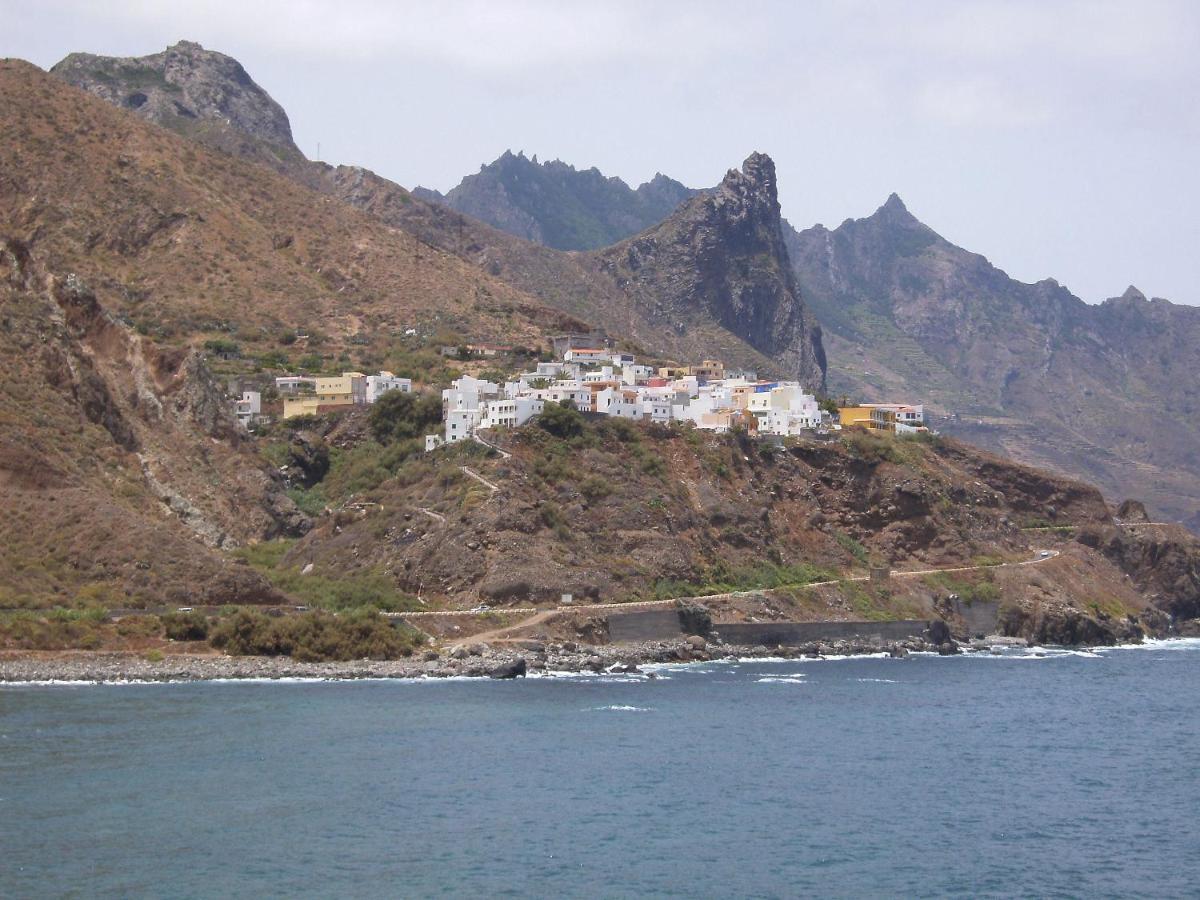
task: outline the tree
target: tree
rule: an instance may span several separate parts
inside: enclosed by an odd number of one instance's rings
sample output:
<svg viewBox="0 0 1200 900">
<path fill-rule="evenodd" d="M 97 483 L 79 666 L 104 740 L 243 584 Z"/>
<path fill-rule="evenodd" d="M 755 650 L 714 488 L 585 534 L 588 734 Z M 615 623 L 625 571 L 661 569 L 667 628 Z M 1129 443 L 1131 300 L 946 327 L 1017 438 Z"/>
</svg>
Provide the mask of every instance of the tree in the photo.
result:
<svg viewBox="0 0 1200 900">
<path fill-rule="evenodd" d="M 538 424 L 542 429 L 555 436 L 562 439 L 567 439 L 580 436 L 583 432 L 585 421 L 582 415 L 570 400 L 562 403 L 547 402 L 537 420 Z"/>
<path fill-rule="evenodd" d="M 372 406 L 368 418 L 369 427 L 375 439 L 381 443 L 385 443 L 421 437 L 441 422 L 442 416 L 441 399 L 434 393 L 410 393 L 394 390 L 383 393 Z"/>
</svg>

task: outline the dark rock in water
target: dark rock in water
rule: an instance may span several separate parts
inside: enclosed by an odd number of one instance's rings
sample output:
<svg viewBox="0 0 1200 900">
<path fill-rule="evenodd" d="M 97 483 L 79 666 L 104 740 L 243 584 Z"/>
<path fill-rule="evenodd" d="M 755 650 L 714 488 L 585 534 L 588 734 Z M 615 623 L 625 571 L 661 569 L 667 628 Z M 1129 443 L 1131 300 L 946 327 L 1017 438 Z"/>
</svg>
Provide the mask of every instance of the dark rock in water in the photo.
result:
<svg viewBox="0 0 1200 900">
<path fill-rule="evenodd" d="M 907 658 L 909 655 L 909 651 L 900 646 L 892 646 L 889 651 L 889 656 L 892 658 Z"/>
<path fill-rule="evenodd" d="M 942 642 L 938 647 L 938 651 L 939 655 L 954 655 L 959 653 L 958 645 L 951 641 Z"/>
<path fill-rule="evenodd" d="M 524 657 L 518 657 L 510 662 L 502 664 L 493 669 L 489 674 L 492 679 L 513 679 L 519 677 L 525 677 L 527 673 L 527 664 Z"/>
<path fill-rule="evenodd" d="M 944 620 L 938 619 L 929 622 L 927 629 L 929 642 L 935 645 L 940 645 L 951 641 L 952 637 L 950 629 L 948 625 Z"/>
</svg>

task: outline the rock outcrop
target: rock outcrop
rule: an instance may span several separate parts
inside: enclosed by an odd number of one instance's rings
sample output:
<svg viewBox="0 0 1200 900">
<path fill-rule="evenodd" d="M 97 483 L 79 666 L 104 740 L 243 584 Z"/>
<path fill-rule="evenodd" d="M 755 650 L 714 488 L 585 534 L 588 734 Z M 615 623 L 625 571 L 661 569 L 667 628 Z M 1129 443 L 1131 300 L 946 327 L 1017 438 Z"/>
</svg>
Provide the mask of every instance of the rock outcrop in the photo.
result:
<svg viewBox="0 0 1200 900">
<path fill-rule="evenodd" d="M 712 319 L 779 364 L 784 371 L 811 387 L 824 389 L 826 362 L 820 326 L 802 299 L 784 243 L 774 163 L 766 154 L 752 153 L 740 169 L 730 170 L 718 187 L 695 196 L 662 224 L 596 255 L 600 266 L 631 298 L 636 307 L 651 320 L 681 334 Z"/>
<path fill-rule="evenodd" d="M 159 53 L 141 57 L 109 57 L 73 52 L 51 68 L 50 72 L 72 84 L 155 123 L 179 131 L 188 131 L 200 124 L 223 123 L 235 131 L 298 155 L 286 112 L 250 77 L 239 61 L 190 41 L 181 41 Z"/>
</svg>

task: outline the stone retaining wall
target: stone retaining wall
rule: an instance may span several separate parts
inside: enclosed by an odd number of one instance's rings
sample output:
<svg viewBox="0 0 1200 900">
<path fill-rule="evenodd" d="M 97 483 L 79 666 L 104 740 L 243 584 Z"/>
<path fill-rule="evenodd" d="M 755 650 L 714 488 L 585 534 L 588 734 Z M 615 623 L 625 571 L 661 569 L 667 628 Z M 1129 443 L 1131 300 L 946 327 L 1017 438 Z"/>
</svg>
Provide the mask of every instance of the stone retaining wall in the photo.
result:
<svg viewBox="0 0 1200 900">
<path fill-rule="evenodd" d="M 639 642 L 669 640 L 680 636 L 683 632 L 679 609 L 671 608 L 638 611 L 634 612 L 610 614 L 607 619 L 610 640 L 614 642 Z"/>
<path fill-rule="evenodd" d="M 904 620 L 879 622 L 861 621 L 819 622 L 717 623 L 713 627 L 723 642 L 743 646 L 791 646 L 820 641 L 858 640 L 898 641 L 923 636 L 929 626 L 926 620 Z"/>
</svg>

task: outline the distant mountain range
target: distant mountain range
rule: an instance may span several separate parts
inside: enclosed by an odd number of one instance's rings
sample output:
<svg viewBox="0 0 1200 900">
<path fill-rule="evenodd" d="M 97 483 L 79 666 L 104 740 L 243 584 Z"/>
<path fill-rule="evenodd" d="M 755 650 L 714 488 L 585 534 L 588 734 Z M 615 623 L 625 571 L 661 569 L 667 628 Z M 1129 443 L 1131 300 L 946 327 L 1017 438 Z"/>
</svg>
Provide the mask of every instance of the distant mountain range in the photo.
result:
<svg viewBox="0 0 1200 900">
<path fill-rule="evenodd" d="M 605 177 L 595 168 L 581 171 L 558 160 L 543 163 L 506 150 L 495 162 L 482 166 L 479 173 L 465 177 L 460 184 L 444 195 L 418 186 L 413 192 L 417 197 L 438 202 L 516 236 L 559 250 L 590 250 L 606 247 L 662 221 L 686 199 L 699 193 L 660 173 L 634 190 L 617 177 Z"/>
<path fill-rule="evenodd" d="M 1012 279 L 981 256 L 955 246 L 918 221 L 894 193 L 872 216 L 828 229 L 819 225 L 799 232 L 784 220 L 780 226 L 800 295 L 822 329 L 824 349 L 829 358 L 829 391 L 864 400 L 908 399 L 925 403 L 941 429 L 1023 461 L 1090 479 L 1113 498 L 1136 494 L 1168 518 L 1179 518 L 1200 529 L 1200 376 L 1200 309 L 1145 298 L 1135 287 L 1101 305 L 1088 305 L 1052 279 L 1030 285 Z M 472 178 L 486 181 L 491 202 L 485 217 L 495 226 L 540 242 L 550 226 L 524 198 L 546 193 L 544 166 L 507 154 Z M 553 178 L 559 193 L 571 187 L 572 205 L 586 203 L 586 191 L 566 170 Z M 511 229 L 504 223 L 519 218 L 540 222 L 538 228 Z M 595 170 L 575 175 L 603 179 Z"/>
<path fill-rule="evenodd" d="M 648 353 L 681 356 L 720 355 L 734 362 L 824 385 L 827 356 L 829 390 L 864 400 L 901 399 L 927 403 L 940 427 L 1026 461 L 1093 479 L 1115 500 L 1130 494 L 1145 499 L 1158 516 L 1200 525 L 1200 433 L 1196 423 L 1200 310 L 1145 298 L 1134 289 L 1099 306 L 1088 306 L 1052 280 L 1030 285 L 1013 280 L 983 257 L 954 246 L 915 219 L 895 195 L 869 218 L 797 231 L 779 218 L 774 166 L 758 153 L 711 191 L 696 192 L 662 175 L 636 189 L 596 172 L 507 153 L 443 196 L 424 190 L 411 191 L 359 167 L 329 167 L 305 160 L 292 142 L 285 114 L 234 60 L 185 42 L 153 56 L 118 60 L 75 54 L 53 68 L 54 74 L 143 117 L 226 152 L 262 163 L 469 263 L 543 307 L 608 330 Z"/>
</svg>

